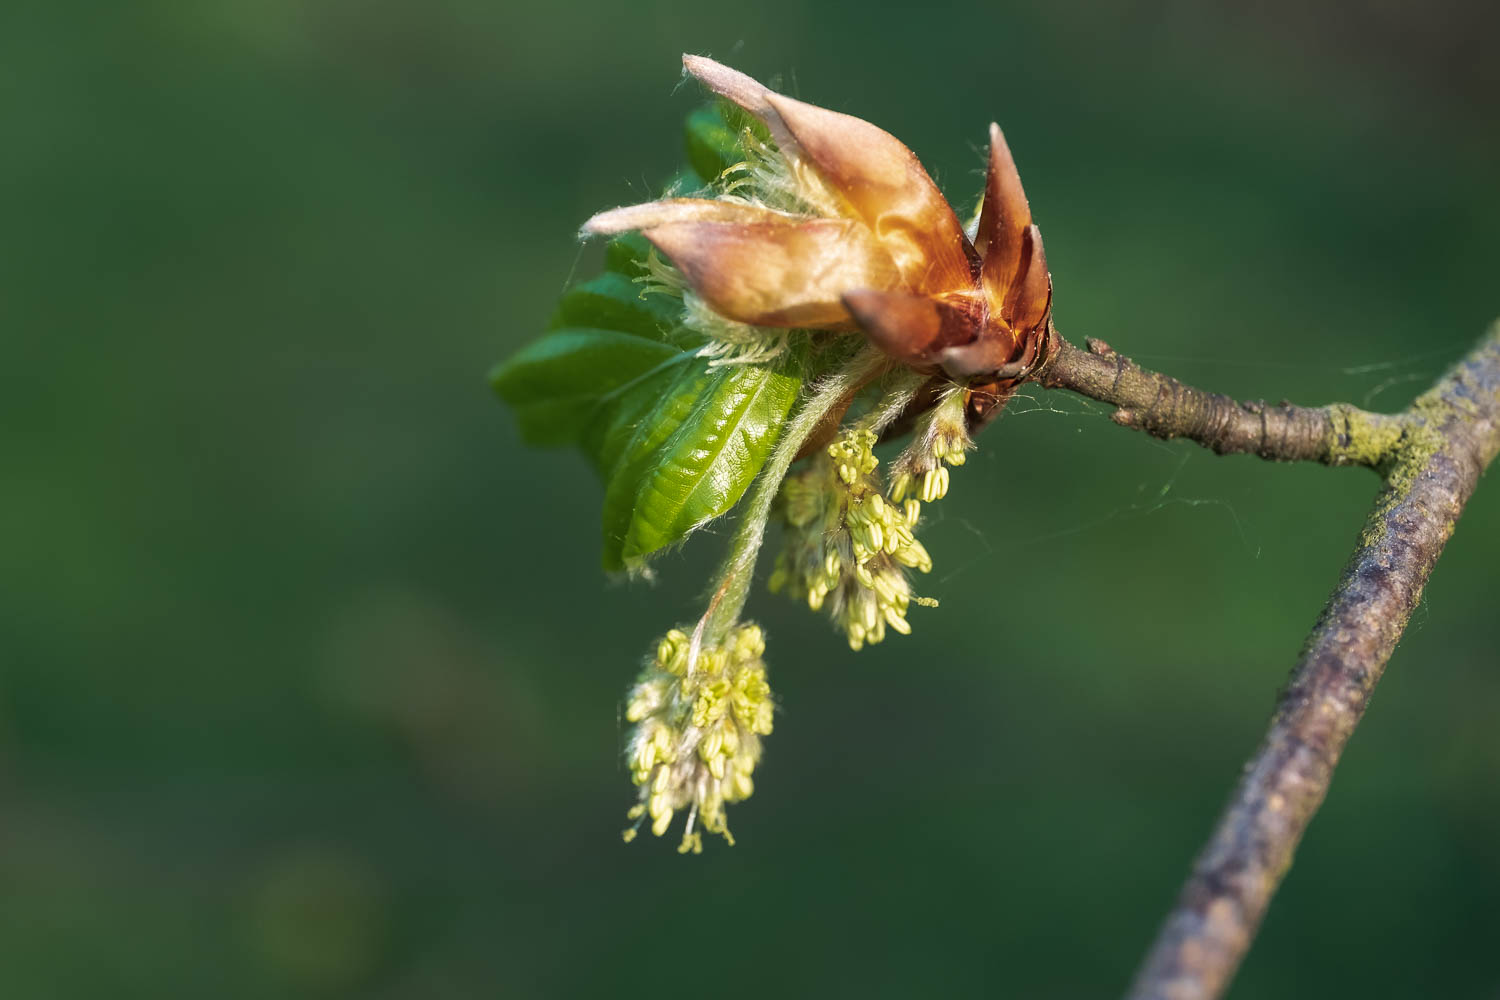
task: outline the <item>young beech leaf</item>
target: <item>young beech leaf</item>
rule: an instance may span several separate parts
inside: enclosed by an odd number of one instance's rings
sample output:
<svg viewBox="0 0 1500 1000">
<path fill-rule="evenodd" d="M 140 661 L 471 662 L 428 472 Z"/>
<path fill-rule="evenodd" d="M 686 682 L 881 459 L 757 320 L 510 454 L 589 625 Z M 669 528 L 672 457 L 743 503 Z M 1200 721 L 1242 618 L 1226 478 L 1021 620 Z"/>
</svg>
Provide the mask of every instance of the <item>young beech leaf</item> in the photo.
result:
<svg viewBox="0 0 1500 1000">
<path fill-rule="evenodd" d="M 646 432 L 658 409 L 670 398 L 679 379 L 690 376 L 702 377 L 706 374 L 702 365 L 687 356 L 645 375 L 626 390 L 619 393 L 584 431 L 578 445 L 598 473 L 602 486 L 607 490 L 625 465 L 626 457 L 638 435 Z M 611 531 L 606 523 L 605 534 L 607 538 Z"/>
<path fill-rule="evenodd" d="M 528 346 L 491 374 L 493 387 L 515 411 L 526 441 L 542 445 L 577 445 L 598 472 L 605 490 L 602 522 L 604 566 L 611 570 L 639 567 L 651 555 L 684 539 L 693 529 L 733 508 L 765 463 L 802 385 L 799 363 L 786 358 L 774 365 L 713 365 L 695 354 L 705 338 L 681 325 L 681 301 L 668 295 L 645 294 L 637 278 L 646 273 L 650 244 L 637 232 L 612 239 L 605 249 L 605 273 L 569 288 L 559 303 L 548 335 Z M 739 141 L 747 128 L 764 140 L 764 127 L 727 102 L 718 102 L 691 114 L 685 131 L 689 158 L 701 182 L 708 183 L 746 156 Z M 672 183 L 670 190 L 690 189 L 695 181 L 685 177 Z"/>
<path fill-rule="evenodd" d="M 693 407 L 672 436 L 655 452 L 636 493 L 634 506 L 620 556 L 627 567 L 638 564 L 651 554 L 681 540 L 701 524 L 729 510 L 737 503 L 768 457 L 799 391 L 801 379 L 764 366 L 727 366 L 713 370 L 710 387 L 698 394 Z"/>
<path fill-rule="evenodd" d="M 692 363 L 673 372 L 668 380 L 623 397 L 598 449 L 596 462 L 606 487 L 602 513 L 603 565 L 609 571 L 625 569 L 624 545 L 637 509 L 637 498 L 658 467 L 660 454 L 685 422 L 692 418 L 699 399 L 709 393 L 714 380 L 729 372 L 709 370 L 706 363 L 694 358 Z"/>
<path fill-rule="evenodd" d="M 613 397 L 611 393 L 680 356 L 680 349 L 656 339 L 614 330 L 568 328 L 556 330 L 524 348 L 490 375 L 494 389 L 515 411 L 524 439 L 530 444 L 559 446 L 575 443 L 588 425 L 596 419 L 599 406 Z"/>
<path fill-rule="evenodd" d="M 652 553 L 682 540 L 692 529 L 732 508 L 762 466 L 801 385 L 800 376 L 757 366 L 711 366 L 692 352 L 702 339 L 679 326 L 680 304 L 668 296 L 641 294 L 641 286 L 623 274 L 609 271 L 569 289 L 558 306 L 552 332 L 525 348 L 491 375 L 494 388 L 516 412 L 525 439 L 536 445 L 578 445 L 596 469 L 606 489 L 603 516 L 604 565 L 612 571 L 641 565 Z"/>
<path fill-rule="evenodd" d="M 607 415 L 598 413 L 659 368 L 685 360 L 679 356 L 683 347 L 696 346 L 699 339 L 679 328 L 679 300 L 661 294 L 643 295 L 642 285 L 613 269 L 570 288 L 561 299 L 550 325 L 554 332 L 528 346 L 492 373 L 491 382 L 498 393 L 516 410 L 524 437 L 531 444 L 564 445 L 578 442 L 581 434 Z M 644 259 L 646 251 L 627 237 L 610 242 L 611 252 L 618 246 L 621 267 L 636 271 L 635 259 Z"/>
<path fill-rule="evenodd" d="M 681 308 L 680 300 L 661 294 L 642 295 L 642 286 L 622 273 L 606 272 L 572 287 L 561 298 L 550 327 L 584 327 L 619 331 L 659 340 L 668 340 L 667 333 L 678 325 Z"/>
</svg>

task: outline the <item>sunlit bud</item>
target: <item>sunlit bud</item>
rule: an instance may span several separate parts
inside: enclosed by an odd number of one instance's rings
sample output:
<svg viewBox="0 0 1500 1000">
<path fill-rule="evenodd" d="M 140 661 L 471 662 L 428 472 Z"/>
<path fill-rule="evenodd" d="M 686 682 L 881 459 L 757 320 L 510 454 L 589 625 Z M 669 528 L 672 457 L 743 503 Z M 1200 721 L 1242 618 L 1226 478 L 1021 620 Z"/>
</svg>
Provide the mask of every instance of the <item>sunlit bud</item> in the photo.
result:
<svg viewBox="0 0 1500 1000">
<path fill-rule="evenodd" d="M 611 236 L 635 230 L 647 230 L 671 224 L 693 222 L 724 222 L 757 223 L 797 221 L 795 217 L 766 208 L 741 202 L 685 198 L 670 198 L 654 202 L 603 211 L 590 218 L 581 229 L 585 235 Z"/>
<path fill-rule="evenodd" d="M 847 328 L 852 322 L 841 296 L 847 288 L 890 283 L 901 280 L 889 256 L 862 225 L 848 220 L 813 219 L 809 220 L 750 222 L 697 221 L 667 223 L 643 230 L 643 235 L 672 260 L 693 289 L 714 312 L 734 321 L 766 327 Z"/>
<path fill-rule="evenodd" d="M 611 235 L 637 229 L 671 258 L 694 293 L 711 309 L 729 320 L 764 328 L 863 329 L 870 340 L 900 362 L 917 367 L 941 367 L 958 377 L 980 376 L 1037 356 L 1050 314 L 1051 287 L 1040 242 L 1011 154 L 997 125 L 990 128 L 990 157 L 984 197 L 973 243 L 915 155 L 895 137 L 867 121 L 778 94 L 744 74 L 707 58 L 688 55 L 682 61 L 688 73 L 761 121 L 771 137 L 770 145 L 747 142 L 745 163 L 726 172 L 716 198 L 674 198 L 599 213 L 583 227 L 587 234 Z"/>
</svg>

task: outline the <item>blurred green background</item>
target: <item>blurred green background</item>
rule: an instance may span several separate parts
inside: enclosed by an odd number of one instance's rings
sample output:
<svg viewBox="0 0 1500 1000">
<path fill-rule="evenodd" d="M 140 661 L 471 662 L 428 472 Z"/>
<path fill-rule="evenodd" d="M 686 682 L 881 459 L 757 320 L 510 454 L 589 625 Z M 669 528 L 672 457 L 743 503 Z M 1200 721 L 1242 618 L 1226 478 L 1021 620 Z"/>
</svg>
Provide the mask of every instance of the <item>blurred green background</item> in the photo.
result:
<svg viewBox="0 0 1500 1000">
<path fill-rule="evenodd" d="M 1268 4 L 1231 13 L 1195 3 L 929 4 L 909 13 L 869 4 L 776 0 L 748 5 L 243 0 L 230 3 L 14 4 L 0 21 L 0 988 L 3 997 L 922 996 L 1100 997 L 1123 989 L 1268 715 L 1275 694 L 1347 553 L 1375 488 L 1369 473 L 1226 459 L 1115 429 L 1098 404 L 1034 392 L 988 431 L 923 536 L 937 563 L 912 635 L 852 656 L 824 621 L 766 593 L 754 599 L 782 709 L 752 799 L 729 814 L 740 844 L 679 858 L 673 839 L 619 842 L 632 791 L 620 764 L 619 699 L 654 636 L 693 615 L 721 530 L 662 560 L 657 585 L 612 584 L 597 571 L 598 488 L 576 454 L 528 452 L 483 380 L 488 368 L 543 329 L 558 291 L 600 265 L 573 233 L 593 210 L 642 198 L 680 163 L 680 119 L 699 97 L 677 83 L 680 51 L 708 52 L 814 102 L 870 118 L 909 142 L 964 208 L 979 191 L 986 122 L 1003 123 L 1046 236 L 1063 332 L 1101 338 L 1180 377 L 1245 396 L 1401 407 L 1500 314 L 1500 85 L 1492 4 Z M 1464 519 L 1231 996 L 1500 996 L 1500 697 L 1494 579 L 1500 555 L 1500 485 L 1487 481 Z"/>
</svg>

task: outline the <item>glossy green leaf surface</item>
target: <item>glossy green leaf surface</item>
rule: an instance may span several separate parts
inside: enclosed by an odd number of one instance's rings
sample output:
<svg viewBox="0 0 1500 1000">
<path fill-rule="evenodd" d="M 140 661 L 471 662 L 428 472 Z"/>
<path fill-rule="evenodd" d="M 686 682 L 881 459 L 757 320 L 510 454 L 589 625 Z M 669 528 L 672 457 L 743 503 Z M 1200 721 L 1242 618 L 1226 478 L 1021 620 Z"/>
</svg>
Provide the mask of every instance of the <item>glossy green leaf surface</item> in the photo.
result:
<svg viewBox="0 0 1500 1000">
<path fill-rule="evenodd" d="M 494 371 L 491 383 L 516 413 L 526 441 L 540 445 L 576 445 L 588 457 L 603 482 L 603 563 L 611 571 L 640 566 L 650 555 L 682 540 L 695 528 L 734 507 L 764 463 L 801 388 L 795 363 L 773 367 L 733 365 L 713 367 L 694 353 L 702 338 L 680 326 L 681 301 L 659 294 L 644 294 L 637 280 L 646 251 L 644 241 L 632 236 L 613 240 L 606 251 L 607 271 L 566 291 L 553 318 L 553 330 Z"/>
<path fill-rule="evenodd" d="M 558 329 L 525 348 L 491 374 L 492 385 L 516 413 L 524 440 L 533 445 L 558 446 L 576 443 L 586 428 L 596 419 L 600 405 L 615 397 L 619 390 L 662 365 L 670 364 L 682 353 L 671 344 L 619 331 L 591 329 Z"/>
<path fill-rule="evenodd" d="M 642 285 L 620 273 L 608 271 L 569 289 L 561 298 L 550 327 L 585 327 L 626 332 L 650 339 L 670 340 L 669 332 L 678 325 L 681 308 L 681 300 L 659 293 L 642 294 Z"/>
<path fill-rule="evenodd" d="M 605 562 L 612 567 L 617 543 L 619 563 L 627 568 L 640 564 L 648 556 L 685 538 L 693 529 L 734 507 L 767 459 L 801 387 L 801 378 L 757 366 L 726 366 L 704 372 L 703 377 L 684 376 L 642 427 L 644 432 L 624 463 L 614 469 L 605 502 Z M 632 490 L 634 495 L 626 509 L 626 497 Z M 669 436 L 662 432 L 675 424 Z"/>
<path fill-rule="evenodd" d="M 638 498 L 657 473 L 661 454 L 670 440 L 694 414 L 698 400 L 709 393 L 715 375 L 701 364 L 679 371 L 652 391 L 645 391 L 621 402 L 613 420 L 609 421 L 594 458 L 606 488 L 602 511 L 603 565 L 611 571 L 625 568 L 625 542 L 637 513 Z M 649 553 L 637 554 L 638 559 Z"/>
</svg>

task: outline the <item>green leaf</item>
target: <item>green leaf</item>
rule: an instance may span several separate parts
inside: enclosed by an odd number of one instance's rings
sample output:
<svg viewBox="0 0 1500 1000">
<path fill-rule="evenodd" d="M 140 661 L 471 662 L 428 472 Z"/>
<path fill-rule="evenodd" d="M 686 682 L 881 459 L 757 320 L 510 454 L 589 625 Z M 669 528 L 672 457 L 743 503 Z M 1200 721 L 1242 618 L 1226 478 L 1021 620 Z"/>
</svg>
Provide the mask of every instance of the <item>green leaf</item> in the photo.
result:
<svg viewBox="0 0 1500 1000">
<path fill-rule="evenodd" d="M 642 294 L 643 286 L 630 278 L 616 272 L 607 272 L 569 289 L 561 299 L 550 327 L 585 327 L 626 332 L 657 340 L 669 340 L 668 333 L 678 325 L 681 311 L 681 300 L 662 294 Z"/>
<path fill-rule="evenodd" d="M 735 506 L 767 460 L 801 386 L 800 364 L 788 361 L 780 372 L 767 366 L 729 365 L 714 367 L 694 353 L 704 337 L 681 326 L 682 301 L 667 295 L 641 293 L 651 245 L 636 232 L 615 238 L 605 248 L 605 273 L 570 288 L 561 298 L 548 334 L 493 371 L 490 379 L 497 392 L 515 411 L 525 440 L 536 445 L 576 445 L 588 457 L 604 484 L 603 526 L 605 567 L 614 570 L 639 566 L 652 554 L 680 541 L 699 526 Z M 746 128 L 764 138 L 764 128 L 733 106 L 721 101 L 690 116 L 687 131 L 688 156 L 705 183 L 744 157 L 741 141 Z M 673 181 L 668 191 L 690 190 L 695 182 L 687 175 Z"/>
<path fill-rule="evenodd" d="M 605 566 L 637 566 L 653 553 L 679 542 L 700 525 L 728 511 L 737 503 L 769 455 L 802 385 L 800 377 L 758 366 L 725 366 L 697 373 L 685 372 L 638 426 L 619 465 L 612 469 L 604 510 Z"/>
<path fill-rule="evenodd" d="M 677 392 L 680 380 L 692 378 L 703 379 L 706 375 L 706 363 L 692 355 L 682 355 L 676 363 L 664 365 L 644 374 L 614 393 L 606 408 L 596 412 L 596 417 L 585 430 L 578 445 L 590 460 L 606 489 L 615 480 L 617 471 L 623 468 L 629 455 L 634 454 L 636 438 L 657 424 L 656 411 Z M 690 394 L 693 390 L 689 388 L 680 391 Z M 676 425 L 664 432 L 669 435 Z"/>
<path fill-rule="evenodd" d="M 644 386 L 642 393 L 632 393 L 615 408 L 614 419 L 607 424 L 594 457 L 606 487 L 602 513 L 603 565 L 609 571 L 624 569 L 624 544 L 636 512 L 637 499 L 645 482 L 654 475 L 663 448 L 694 413 L 699 399 L 708 392 L 716 374 L 697 358 L 694 364 L 673 373 L 670 379 L 653 390 Z"/>
<path fill-rule="evenodd" d="M 676 346 L 636 334 L 614 330 L 565 328 L 555 331 L 527 346 L 491 373 L 493 389 L 514 409 L 524 438 L 529 444 L 558 446 L 576 443 L 586 427 L 598 417 L 599 406 L 616 398 L 622 388 L 633 384 L 649 373 L 686 356 Z"/>
<path fill-rule="evenodd" d="M 554 332 L 527 347 L 491 374 L 493 387 L 516 410 L 525 440 L 538 445 L 576 444 L 584 430 L 610 417 L 597 412 L 642 379 L 679 356 L 684 347 L 696 346 L 697 337 L 680 328 L 681 301 L 663 294 L 643 294 L 643 286 L 623 274 L 610 271 L 570 288 L 562 297 L 551 324 Z"/>
<path fill-rule="evenodd" d="M 538 445 L 578 444 L 606 486 L 603 514 L 604 565 L 612 571 L 639 565 L 652 554 L 684 539 L 693 529 L 733 508 L 765 462 L 801 386 L 800 375 L 761 366 L 711 366 L 671 339 L 662 325 L 667 312 L 636 298 L 638 286 L 619 274 L 606 273 L 569 291 L 558 310 L 559 321 L 592 321 L 631 329 L 565 326 L 530 344 L 491 375 L 495 389 L 515 411 L 525 440 Z"/>
</svg>

